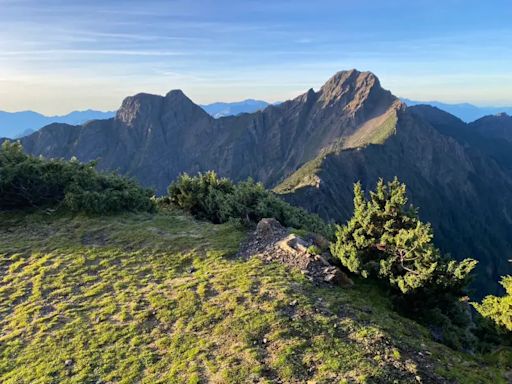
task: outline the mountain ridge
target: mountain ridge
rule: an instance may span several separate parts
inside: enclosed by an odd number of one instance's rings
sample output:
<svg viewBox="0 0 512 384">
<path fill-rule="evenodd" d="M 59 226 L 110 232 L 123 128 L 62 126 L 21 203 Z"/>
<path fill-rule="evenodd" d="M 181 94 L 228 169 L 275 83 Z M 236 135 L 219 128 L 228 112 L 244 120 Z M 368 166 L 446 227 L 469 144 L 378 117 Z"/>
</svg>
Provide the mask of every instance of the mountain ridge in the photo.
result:
<svg viewBox="0 0 512 384">
<path fill-rule="evenodd" d="M 452 252 L 457 259 L 473 256 L 482 261 L 477 285 L 487 291 L 497 289 L 498 276 L 512 270 L 507 262 L 512 238 L 510 219 L 512 215 L 512 173 L 507 165 L 510 160 L 509 143 L 502 139 L 503 157 L 491 156 L 488 149 L 474 140 L 463 122 L 449 114 L 407 106 L 389 91 L 382 88 L 379 79 L 373 73 L 350 70 L 337 72 L 316 92 L 312 89 L 293 99 L 255 112 L 215 119 L 178 90 L 171 91 L 164 96 L 139 94 L 126 98 L 115 116 L 108 120 L 95 120 L 81 126 L 52 125 L 21 140 L 27 153 L 52 157 L 76 157 L 82 161 L 98 160 L 98 168 L 113 170 L 136 178 L 146 186 L 154 187 L 158 193 L 163 193 L 170 182 L 183 172 L 194 173 L 212 169 L 235 180 L 251 177 L 280 192 L 288 200 L 332 220 L 345 221 L 352 210 L 352 184 L 360 179 L 365 189 L 371 189 L 379 176 L 387 179 L 397 176 L 409 186 L 412 202 L 422 208 L 419 215 L 432 223 L 443 250 Z M 474 237 L 476 228 L 482 232 L 479 240 Z M 464 128 L 463 135 L 455 132 L 459 126 Z M 470 221 L 466 217 L 473 210 Z"/>
</svg>

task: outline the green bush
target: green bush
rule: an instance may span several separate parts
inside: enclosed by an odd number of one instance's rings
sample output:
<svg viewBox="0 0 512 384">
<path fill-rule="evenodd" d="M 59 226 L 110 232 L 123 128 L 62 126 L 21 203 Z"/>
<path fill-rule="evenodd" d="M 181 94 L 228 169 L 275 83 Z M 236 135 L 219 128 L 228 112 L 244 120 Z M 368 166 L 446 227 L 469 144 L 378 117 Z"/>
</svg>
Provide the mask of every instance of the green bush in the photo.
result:
<svg viewBox="0 0 512 384">
<path fill-rule="evenodd" d="M 502 278 L 501 283 L 507 293 L 502 297 L 490 295 L 484 298 L 481 304 L 473 303 L 473 305 L 480 314 L 485 318 L 489 319 L 495 323 L 498 330 L 502 332 L 512 332 L 512 276 L 506 276 Z"/>
<path fill-rule="evenodd" d="M 153 192 L 142 188 L 134 181 L 114 174 L 100 173 L 95 170 L 95 162 L 83 164 L 75 160 L 68 161 L 57 159 L 48 159 L 26 155 L 20 143 L 11 143 L 7 141 L 1 145 L 0 154 L 0 210 L 51 207 L 63 207 L 72 211 L 91 213 L 112 213 L 126 210 L 141 211 L 149 211 L 155 208 L 152 200 Z"/>
<path fill-rule="evenodd" d="M 217 223 L 222 223 L 234 219 L 241 221 L 244 225 L 251 225 L 266 217 L 272 217 L 279 221 L 284 226 L 302 229 L 321 234 L 329 238 L 332 237 L 332 228 L 322 220 L 319 216 L 311 214 L 300 208 L 292 206 L 270 191 L 266 190 L 261 183 L 257 183 L 250 179 L 236 184 L 225 178 L 219 178 L 213 170 L 205 173 L 200 173 L 196 176 L 191 176 L 187 174 L 183 174 L 168 187 L 168 198 L 170 203 L 189 212 L 197 218 L 204 219 Z"/>
<path fill-rule="evenodd" d="M 433 233 L 430 225 L 419 220 L 416 209 L 411 206 L 407 206 L 406 187 L 396 179 L 386 184 L 380 179 L 375 192 L 370 192 L 370 200 L 366 199 L 359 183 L 354 186 L 354 215 L 345 226 L 337 226 L 336 242 L 331 245 L 331 252 L 351 271 L 365 277 L 373 276 L 387 281 L 389 285 L 405 294 L 426 287 L 438 287 L 443 290 L 451 290 L 459 291 L 467 285 L 469 274 L 476 264 L 475 260 L 467 259 L 459 263 L 441 255 L 440 251 L 433 245 Z"/>
<path fill-rule="evenodd" d="M 386 184 L 381 179 L 377 184 L 376 191 L 370 192 L 368 200 L 359 183 L 354 186 L 354 215 L 345 226 L 337 226 L 335 243 L 331 244 L 331 252 L 349 270 L 364 277 L 377 279 L 391 290 L 395 305 L 398 310 L 432 327 L 434 333 L 438 333 L 443 342 L 457 349 L 469 348 L 476 340 L 470 329 L 471 318 L 469 308 L 464 299 L 471 272 L 477 264 L 476 260 L 468 259 L 458 262 L 442 254 L 433 242 L 433 233 L 430 225 L 419 220 L 417 210 L 407 204 L 406 187 L 396 179 Z"/>
</svg>

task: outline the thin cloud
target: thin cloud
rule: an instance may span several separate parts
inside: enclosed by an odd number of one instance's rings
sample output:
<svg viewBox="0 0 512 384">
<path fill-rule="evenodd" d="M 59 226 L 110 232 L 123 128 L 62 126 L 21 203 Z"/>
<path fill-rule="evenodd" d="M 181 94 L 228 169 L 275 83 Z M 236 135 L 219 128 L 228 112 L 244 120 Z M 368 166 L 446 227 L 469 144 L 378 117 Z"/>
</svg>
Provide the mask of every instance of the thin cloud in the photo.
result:
<svg viewBox="0 0 512 384">
<path fill-rule="evenodd" d="M 145 50 L 105 50 L 83 49 L 54 49 L 50 50 L 34 50 L 12 51 L 6 51 L 0 52 L 0 56 L 31 56 L 63 54 L 103 55 L 112 56 L 181 56 L 189 54 L 185 52 Z"/>
</svg>

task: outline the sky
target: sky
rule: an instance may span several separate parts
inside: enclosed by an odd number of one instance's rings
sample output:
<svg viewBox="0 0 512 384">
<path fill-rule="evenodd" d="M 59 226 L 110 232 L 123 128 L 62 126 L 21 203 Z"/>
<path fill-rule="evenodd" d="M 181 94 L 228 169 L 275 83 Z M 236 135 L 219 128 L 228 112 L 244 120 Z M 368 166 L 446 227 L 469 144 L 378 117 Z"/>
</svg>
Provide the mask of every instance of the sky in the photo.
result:
<svg viewBox="0 0 512 384">
<path fill-rule="evenodd" d="M 503 0 L 429 0 L 340 0 L 334 1 L 190 0 L 186 1 L 160 0 L 91 0 L 85 1 L 61 0 L 0 0 L 0 110 L 12 111 L 33 110 L 47 114 L 59 114 L 82 109 L 116 110 L 126 96 L 142 92 L 164 94 L 173 89 L 182 89 L 196 104 L 254 98 L 274 102 L 292 98 L 311 88 L 317 89 L 337 71 L 354 68 L 371 71 L 379 77 L 383 86 L 399 96 L 417 100 L 437 100 L 447 102 L 469 102 L 479 105 L 512 106 L 512 2 Z"/>
</svg>

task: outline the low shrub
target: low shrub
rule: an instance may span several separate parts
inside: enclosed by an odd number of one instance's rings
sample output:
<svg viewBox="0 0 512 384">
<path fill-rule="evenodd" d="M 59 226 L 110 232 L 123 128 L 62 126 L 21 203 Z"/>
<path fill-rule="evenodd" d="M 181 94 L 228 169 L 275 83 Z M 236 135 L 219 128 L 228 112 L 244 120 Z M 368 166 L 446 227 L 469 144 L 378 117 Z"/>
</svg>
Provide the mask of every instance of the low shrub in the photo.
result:
<svg viewBox="0 0 512 384">
<path fill-rule="evenodd" d="M 407 205 L 406 187 L 396 179 L 386 184 L 383 180 L 379 181 L 375 191 L 371 191 L 367 200 L 359 182 L 354 186 L 354 215 L 345 226 L 337 226 L 336 237 L 337 241 L 331 245 L 331 251 L 349 270 L 366 278 L 371 276 L 384 280 L 393 288 L 405 294 L 421 289 L 429 288 L 460 293 L 466 286 L 471 272 L 476 264 L 476 260 L 468 259 L 457 262 L 442 254 L 433 242 L 433 234 L 430 224 L 421 222 L 415 208 Z"/>
<path fill-rule="evenodd" d="M 96 171 L 94 162 L 84 164 L 73 159 L 69 161 L 30 156 L 24 153 L 21 144 L 17 142 L 13 143 L 7 141 L 2 144 L 0 151 L 0 210 L 52 207 L 62 207 L 72 211 L 98 214 L 103 213 L 113 213 L 127 210 L 132 211 L 150 211 L 154 209 L 153 196 L 153 191 L 141 187 L 133 180 L 110 173 L 100 173 Z"/>
<path fill-rule="evenodd" d="M 266 190 L 263 185 L 250 179 L 235 184 L 227 178 L 219 178 L 215 172 L 210 171 L 205 173 L 199 173 L 196 177 L 185 174 L 180 175 L 177 180 L 168 187 L 168 199 L 171 204 L 189 212 L 197 218 L 204 219 L 217 223 L 221 223 L 236 219 L 246 225 L 251 225 L 266 217 L 273 217 L 285 226 L 301 229 L 321 234 L 329 238 L 333 235 L 332 227 L 323 221 L 319 216 L 309 213 L 303 209 L 293 206 L 281 199 L 271 191 Z"/>
<path fill-rule="evenodd" d="M 505 290 L 505 295 L 501 297 L 490 295 L 485 297 L 481 303 L 473 303 L 473 305 L 476 309 L 484 318 L 489 319 L 494 323 L 499 332 L 512 334 L 512 276 L 503 276 L 501 282 L 501 284 Z"/>
<path fill-rule="evenodd" d="M 358 182 L 354 187 L 354 215 L 344 226 L 337 226 L 336 241 L 331 246 L 331 252 L 349 270 L 364 277 L 377 279 L 391 291 L 396 307 L 399 311 L 438 329 L 438 333 L 445 343 L 457 349 L 469 349 L 476 339 L 469 331 L 471 320 L 468 302 L 464 300 L 471 273 L 477 262 L 471 258 L 458 262 L 441 252 L 433 243 L 433 234 L 430 224 L 421 222 L 415 208 L 407 204 L 406 186 L 395 179 L 389 183 L 379 180 L 375 191 L 370 192 L 368 199 Z"/>
</svg>

